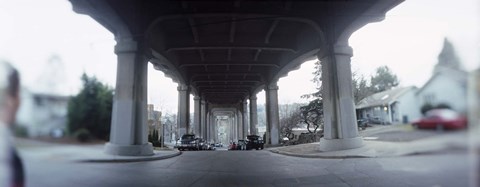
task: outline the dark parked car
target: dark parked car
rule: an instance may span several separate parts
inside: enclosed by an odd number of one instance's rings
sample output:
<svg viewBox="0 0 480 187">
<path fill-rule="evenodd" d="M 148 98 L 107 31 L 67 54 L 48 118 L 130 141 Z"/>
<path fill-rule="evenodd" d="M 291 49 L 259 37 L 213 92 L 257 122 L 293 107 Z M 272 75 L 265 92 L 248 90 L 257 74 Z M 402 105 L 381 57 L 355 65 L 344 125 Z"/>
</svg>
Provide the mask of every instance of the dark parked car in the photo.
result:
<svg viewBox="0 0 480 187">
<path fill-rule="evenodd" d="M 448 129 L 457 129 L 466 128 L 467 126 L 467 118 L 464 116 L 460 115 L 454 111 L 449 109 L 434 109 L 427 112 L 424 117 L 420 119 L 413 122 L 412 123 L 413 126 L 419 128 L 430 128 L 439 130 Z"/>
<path fill-rule="evenodd" d="M 264 147 L 264 143 L 260 136 L 254 135 L 251 135 L 247 136 L 247 143 L 246 148 L 247 150 L 256 149 L 256 150 L 263 149 Z"/>
<path fill-rule="evenodd" d="M 246 140 L 238 140 L 238 143 L 236 148 L 238 149 L 236 150 L 246 150 L 246 144 L 247 144 Z"/>
<path fill-rule="evenodd" d="M 178 147 L 178 150 L 199 150 L 200 148 L 200 139 L 197 138 L 196 139 L 194 134 L 184 134 L 181 139 L 181 143 Z"/>
<path fill-rule="evenodd" d="M 367 128 L 368 124 L 368 120 L 369 119 L 363 118 L 357 120 L 357 125 L 359 129 L 365 130 Z"/>
</svg>

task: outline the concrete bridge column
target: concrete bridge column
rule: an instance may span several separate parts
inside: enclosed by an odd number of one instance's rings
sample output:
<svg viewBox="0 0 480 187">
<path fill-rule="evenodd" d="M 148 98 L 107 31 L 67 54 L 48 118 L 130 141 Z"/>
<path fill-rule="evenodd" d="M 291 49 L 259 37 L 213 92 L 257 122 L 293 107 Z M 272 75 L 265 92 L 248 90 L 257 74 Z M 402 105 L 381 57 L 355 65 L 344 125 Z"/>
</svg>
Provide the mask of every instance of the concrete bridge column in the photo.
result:
<svg viewBox="0 0 480 187">
<path fill-rule="evenodd" d="M 229 129 L 230 137 L 229 142 L 234 140 L 235 138 L 235 131 L 234 118 L 233 114 L 229 116 Z"/>
<path fill-rule="evenodd" d="M 207 112 L 206 117 L 205 135 L 204 139 L 207 140 L 209 139 L 210 133 L 209 128 L 211 125 L 211 112 Z"/>
<path fill-rule="evenodd" d="M 265 89 L 266 96 L 267 116 L 267 129 L 268 133 L 267 139 L 271 139 L 270 140 L 269 144 L 274 145 L 280 144 L 279 143 L 279 117 L 278 96 L 278 87 L 276 83 L 276 82 L 268 85 Z"/>
<path fill-rule="evenodd" d="M 205 100 L 202 99 L 201 101 L 200 118 L 200 137 L 202 138 L 206 138 L 206 126 L 207 128 L 206 119 L 206 104 Z"/>
<path fill-rule="evenodd" d="M 207 131 L 207 135 L 206 139 L 208 142 L 211 138 L 211 126 L 213 126 L 214 122 L 213 116 L 211 112 L 210 113 L 208 116 L 208 120 Z"/>
<path fill-rule="evenodd" d="M 115 92 L 112 113 L 112 120 L 111 125 L 110 140 L 105 147 L 105 152 L 109 154 L 129 156 L 138 156 L 153 155 L 153 147 L 151 143 L 147 142 L 147 70 L 147 60 L 139 51 L 137 47 L 137 42 L 131 40 L 127 41 L 118 42 L 114 49 L 117 56 L 117 72 Z"/>
<path fill-rule="evenodd" d="M 243 116 L 241 110 L 238 110 L 237 108 L 237 119 L 236 117 L 237 125 L 237 136 L 239 140 L 243 140 L 244 139 L 243 128 L 244 130 L 243 125 Z"/>
<path fill-rule="evenodd" d="M 350 59 L 353 54 L 352 48 L 345 42 L 333 46 L 333 51 L 324 56 L 320 56 L 322 68 L 322 88 L 324 119 L 324 136 L 320 142 L 320 151 L 331 151 L 357 148 L 363 146 L 363 140 L 358 134 L 354 104 L 352 86 L 352 77 Z"/>
<path fill-rule="evenodd" d="M 250 106 L 249 104 L 250 110 L 250 134 L 253 135 L 257 135 L 257 129 L 256 129 L 258 124 L 257 107 L 257 97 L 255 96 L 251 96 L 250 99 Z"/>
<path fill-rule="evenodd" d="M 190 97 L 189 93 L 189 89 L 188 85 L 183 84 L 179 84 L 177 88 L 178 92 L 178 104 L 177 121 L 177 125 L 179 129 L 179 135 L 180 137 L 185 134 L 190 133 L 191 129 L 190 130 L 189 119 L 189 97 Z"/>
<path fill-rule="evenodd" d="M 237 113 L 235 110 L 235 112 L 232 119 L 233 123 L 233 141 L 237 141 L 238 139 L 238 127 L 237 129 L 238 124 L 237 117 L 238 119 L 237 114 Z"/>
<path fill-rule="evenodd" d="M 244 99 L 243 104 L 243 133 L 244 139 L 248 134 L 249 136 L 249 121 L 248 116 L 249 118 L 248 113 L 248 104 L 247 99 Z"/>
<path fill-rule="evenodd" d="M 199 137 L 201 136 L 201 98 L 199 96 L 195 96 L 194 99 L 194 122 L 193 120 L 194 131 L 193 131 L 196 136 Z"/>
</svg>

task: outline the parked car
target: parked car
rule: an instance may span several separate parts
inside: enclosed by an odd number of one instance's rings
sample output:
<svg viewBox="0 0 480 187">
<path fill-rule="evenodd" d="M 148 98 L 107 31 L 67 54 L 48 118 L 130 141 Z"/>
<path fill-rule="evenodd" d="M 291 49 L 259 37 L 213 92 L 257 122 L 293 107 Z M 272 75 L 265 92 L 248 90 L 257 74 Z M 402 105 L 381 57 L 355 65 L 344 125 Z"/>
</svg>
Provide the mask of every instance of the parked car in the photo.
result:
<svg viewBox="0 0 480 187">
<path fill-rule="evenodd" d="M 207 150 L 216 150 L 215 144 L 210 144 Z"/>
<path fill-rule="evenodd" d="M 467 126 L 467 118 L 450 109 L 434 109 L 427 112 L 424 117 L 420 119 L 413 122 L 412 123 L 413 126 L 419 128 L 430 128 L 439 130 L 450 129 L 459 129 L 466 128 Z"/>
<path fill-rule="evenodd" d="M 236 150 L 246 150 L 246 146 L 247 142 L 244 140 L 238 140 L 238 143 L 236 148 L 238 149 Z"/>
<path fill-rule="evenodd" d="M 237 150 L 237 146 L 235 142 L 233 142 L 229 145 L 228 150 Z"/>
<path fill-rule="evenodd" d="M 199 142 L 199 150 L 208 150 L 209 146 L 209 143 L 204 140 L 200 138 L 195 139 Z"/>
<path fill-rule="evenodd" d="M 193 134 L 184 134 L 181 139 L 181 143 L 178 147 L 178 150 L 182 150 L 180 151 L 187 150 L 199 150 L 200 148 L 199 139 L 194 137 L 196 136 Z"/>
<path fill-rule="evenodd" d="M 260 136 L 254 135 L 251 135 L 247 136 L 247 143 L 246 148 L 247 150 L 256 149 L 256 150 L 263 149 L 264 147 L 264 143 Z"/>
<path fill-rule="evenodd" d="M 384 122 L 378 117 L 370 117 L 369 119 L 368 117 L 368 122 L 366 123 L 375 124 L 384 124 Z"/>
<path fill-rule="evenodd" d="M 368 120 L 369 119 L 363 118 L 357 120 L 357 125 L 359 129 L 365 130 L 367 128 L 368 124 Z"/>
</svg>

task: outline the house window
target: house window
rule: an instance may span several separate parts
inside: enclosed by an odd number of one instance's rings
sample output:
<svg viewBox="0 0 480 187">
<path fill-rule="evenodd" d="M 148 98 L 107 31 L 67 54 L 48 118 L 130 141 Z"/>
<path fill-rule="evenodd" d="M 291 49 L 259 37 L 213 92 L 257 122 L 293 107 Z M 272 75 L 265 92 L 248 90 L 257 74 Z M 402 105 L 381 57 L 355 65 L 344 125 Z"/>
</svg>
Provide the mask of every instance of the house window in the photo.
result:
<svg viewBox="0 0 480 187">
<path fill-rule="evenodd" d="M 435 95 L 432 93 L 431 93 L 424 95 L 425 104 L 426 103 L 431 103 L 429 104 L 434 103 L 435 103 Z"/>
</svg>

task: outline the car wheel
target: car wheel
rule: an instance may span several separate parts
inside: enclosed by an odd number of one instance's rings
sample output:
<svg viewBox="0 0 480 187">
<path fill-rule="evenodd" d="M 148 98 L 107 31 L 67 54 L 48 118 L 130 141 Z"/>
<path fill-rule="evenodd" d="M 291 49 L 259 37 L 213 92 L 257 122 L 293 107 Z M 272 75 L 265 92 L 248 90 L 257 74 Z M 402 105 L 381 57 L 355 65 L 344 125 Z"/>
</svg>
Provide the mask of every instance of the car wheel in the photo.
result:
<svg viewBox="0 0 480 187">
<path fill-rule="evenodd" d="M 256 150 L 259 150 L 259 147 L 256 147 Z"/>
</svg>

